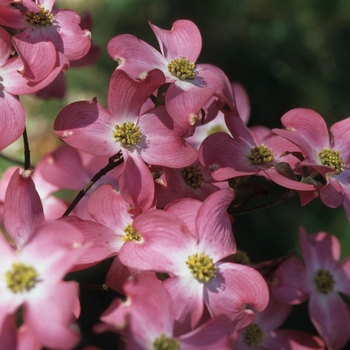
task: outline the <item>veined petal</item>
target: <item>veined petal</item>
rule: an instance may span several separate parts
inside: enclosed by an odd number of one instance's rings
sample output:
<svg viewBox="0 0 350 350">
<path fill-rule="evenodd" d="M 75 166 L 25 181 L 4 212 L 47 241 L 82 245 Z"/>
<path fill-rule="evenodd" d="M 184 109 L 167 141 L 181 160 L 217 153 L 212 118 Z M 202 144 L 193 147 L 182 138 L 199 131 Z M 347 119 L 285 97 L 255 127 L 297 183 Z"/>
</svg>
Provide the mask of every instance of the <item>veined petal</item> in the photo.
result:
<svg viewBox="0 0 350 350">
<path fill-rule="evenodd" d="M 89 248 L 89 244 L 84 244 L 83 240 L 83 236 L 79 230 L 72 225 L 62 220 L 58 220 L 42 224 L 35 232 L 20 252 L 19 257 L 29 264 L 34 266 L 39 274 L 45 279 L 46 283 L 55 283 L 64 277 L 65 274 L 68 273 L 78 258 Z"/>
<path fill-rule="evenodd" d="M 1 91 L 2 96 L 0 99 L 0 150 L 2 150 L 11 144 L 19 138 L 23 133 L 25 126 L 25 112 L 22 104 L 17 97 L 10 94 L 4 90 Z"/>
<path fill-rule="evenodd" d="M 20 10 L 12 6 L 10 6 L 11 0 L 5 1 L 7 0 L 3 0 L 1 3 L 0 14 L 0 24 L 7 27 L 16 29 L 20 29 L 22 30 L 28 27 L 28 25 L 26 21 L 25 22 L 25 18 Z"/>
<path fill-rule="evenodd" d="M 53 10 L 52 12 L 60 31 L 47 30 L 47 34 L 55 46 L 57 50 L 61 52 L 66 56 L 68 60 L 77 60 L 85 56 L 88 52 L 91 46 L 91 34 L 89 30 L 82 30 L 80 26 L 80 16 L 75 11 L 67 9 L 62 9 L 58 10 Z M 76 45 L 78 41 L 79 45 Z"/>
<path fill-rule="evenodd" d="M 134 216 L 128 212 L 130 204 L 125 201 L 121 195 L 121 193 L 116 190 L 109 184 L 104 184 L 92 193 L 87 203 L 87 210 L 92 217 L 98 222 L 117 233 L 124 235 L 124 230 L 127 225 L 132 223 Z"/>
<path fill-rule="evenodd" d="M 55 121 L 54 127 L 56 135 L 73 147 L 94 155 L 108 158 L 118 153 L 120 149 L 119 144 L 114 141 L 113 132 L 115 123 L 112 119 L 110 113 L 103 107 L 94 101 L 78 101 L 66 106 L 58 115 Z"/>
<path fill-rule="evenodd" d="M 235 330 L 233 329 L 232 322 L 224 314 L 219 316 L 215 317 L 198 327 L 193 331 L 184 335 L 182 335 L 178 338 L 181 342 L 181 349 L 186 350 L 210 350 L 214 349 L 227 350 L 232 350 L 232 336 Z"/>
<path fill-rule="evenodd" d="M 143 270 L 151 270 L 159 272 L 169 272 L 177 275 L 187 273 L 189 270 L 186 264 L 187 259 L 189 255 L 195 252 L 196 239 L 191 234 L 186 225 L 178 218 L 174 214 L 160 210 L 152 210 L 148 212 L 138 215 L 135 219 L 133 225 L 134 230 L 141 235 L 141 241 L 126 241 L 120 250 L 119 257 L 122 263 L 130 267 Z"/>
<path fill-rule="evenodd" d="M 90 179 L 84 168 L 79 154 L 77 150 L 67 145 L 63 145 L 43 158 L 35 169 L 35 173 L 37 172 L 38 166 L 41 174 L 44 179 L 58 187 L 58 189 L 63 189 L 79 190 L 85 186 Z"/>
<path fill-rule="evenodd" d="M 332 142 L 332 148 L 339 151 L 339 152 L 345 163 L 345 164 L 349 166 L 350 150 L 350 144 L 349 142 L 350 136 L 349 132 L 350 128 L 350 117 L 336 123 L 331 126 L 330 131 L 333 139 Z"/>
<path fill-rule="evenodd" d="M 127 298 L 126 302 L 120 303 L 115 309 L 109 308 L 100 319 L 103 321 L 121 328 L 128 324 L 131 328 L 131 332 L 130 336 L 138 343 L 143 345 L 145 349 L 151 348 L 153 341 L 162 334 L 169 337 L 173 337 L 173 332 L 174 314 L 169 293 L 159 281 L 143 276 L 135 276 L 125 282 L 123 288 Z"/>
<path fill-rule="evenodd" d="M 164 209 L 165 210 L 172 213 L 182 220 L 187 226 L 190 230 L 193 236 L 197 236 L 197 233 L 195 219 L 198 213 L 199 208 L 202 206 L 202 202 L 198 200 L 191 198 L 182 198 L 172 202 L 167 205 Z"/>
<path fill-rule="evenodd" d="M 197 79 L 199 78 L 209 87 L 215 87 L 216 89 L 214 95 L 226 104 L 229 110 L 238 118 L 239 114 L 236 107 L 236 103 L 231 83 L 225 73 L 221 69 L 216 66 L 209 64 L 200 64 L 196 66 L 197 72 L 198 70 Z"/>
<path fill-rule="evenodd" d="M 154 183 L 152 175 L 149 169 L 140 156 L 136 151 L 130 152 L 123 150 L 124 160 L 124 171 L 119 179 L 120 191 L 122 196 L 130 205 L 131 213 L 135 214 L 148 211 L 154 203 Z"/>
<path fill-rule="evenodd" d="M 20 95 L 33 93 L 45 87 L 51 83 L 61 72 L 65 72 L 69 66 L 69 62 L 63 54 L 59 53 L 54 57 L 56 57 L 55 66 L 44 79 L 38 82 L 28 81 L 29 80 L 20 73 L 23 68 L 23 61 L 18 57 L 14 57 L 7 61 L 1 69 L 1 75 L 3 79 L 2 83 L 6 91 L 12 94 L 16 95 Z M 40 56 L 41 61 L 42 56 Z"/>
<path fill-rule="evenodd" d="M 138 124 L 145 137 L 137 146 L 141 156 L 147 163 L 174 168 L 181 168 L 192 164 L 197 158 L 198 152 L 192 147 L 185 142 L 183 138 L 185 133 L 184 129 L 175 124 L 166 111 L 165 106 L 160 106 L 154 108 L 141 116 Z"/>
<path fill-rule="evenodd" d="M 330 144 L 327 126 L 324 120 L 319 114 L 312 110 L 300 108 L 296 108 L 289 111 L 282 116 L 281 121 L 286 130 L 274 129 L 272 131 L 294 143 L 298 146 L 305 152 L 307 156 L 313 159 L 318 159 L 318 152 L 325 147 L 330 147 Z"/>
<path fill-rule="evenodd" d="M 111 76 L 108 95 L 108 102 L 109 110 L 115 122 L 120 123 L 131 121 L 134 121 L 139 115 L 141 107 L 146 100 L 146 99 L 150 97 L 156 89 L 165 83 L 165 78 L 163 73 L 158 69 L 153 69 L 152 71 L 145 73 L 145 76 L 137 81 L 131 78 L 127 73 L 122 70 L 115 70 Z"/>
<path fill-rule="evenodd" d="M 190 82 L 186 82 L 187 89 L 183 91 L 183 85 L 186 83 L 181 83 L 175 82 L 169 86 L 166 96 L 165 104 L 168 112 L 176 124 L 180 125 L 182 128 L 187 129 L 195 125 L 200 116 L 199 117 L 200 110 L 204 105 L 213 95 L 216 90 L 216 87 L 198 87 Z"/>
<path fill-rule="evenodd" d="M 74 320 L 73 311 L 77 302 L 77 298 L 78 288 L 76 283 L 72 282 L 60 282 L 53 285 L 47 285 L 40 298 L 25 303 L 25 308 L 24 319 L 32 331 L 44 346 L 52 348 L 70 349 L 76 345 L 79 340 L 80 336 L 76 328 L 72 328 L 71 324 Z M 55 297 L 53 298 L 50 290 L 55 290 Z"/>
<path fill-rule="evenodd" d="M 332 177 L 330 177 L 328 181 L 328 183 L 321 187 L 320 192 L 319 191 L 321 200 L 325 205 L 329 207 L 334 208 L 338 207 L 343 204 L 344 200 L 344 192 L 342 187 L 339 183 L 336 178 Z"/>
<path fill-rule="evenodd" d="M 135 79 L 140 78 L 141 73 L 150 71 L 153 69 L 157 68 L 163 71 L 167 77 L 171 77 L 167 67 L 168 62 L 157 50 L 145 42 L 130 34 L 123 34 L 115 37 L 110 40 L 107 46 L 108 55 L 118 62 L 118 68 L 126 72 Z"/>
<path fill-rule="evenodd" d="M 196 280 L 188 270 L 188 273 L 180 277 L 169 278 L 163 282 L 164 287 L 168 290 L 172 300 L 175 313 L 175 317 L 176 321 L 175 326 L 175 332 L 178 334 L 184 334 L 194 329 L 201 317 L 204 309 L 203 296 L 203 291 L 204 285 Z"/>
<path fill-rule="evenodd" d="M 171 30 L 164 30 L 148 22 L 156 36 L 162 53 L 169 63 L 172 59 L 183 57 L 187 58 L 190 62 L 195 63 L 200 53 L 202 46 L 202 41 L 200 32 L 197 26 L 192 21 L 186 20 L 178 20 L 173 23 Z"/>
<path fill-rule="evenodd" d="M 69 223 L 76 228 L 83 234 L 84 242 L 89 242 L 91 247 L 78 257 L 74 264 L 75 265 L 74 270 L 86 268 L 95 265 L 99 262 L 112 256 L 115 256 L 119 251 L 123 243 L 122 235 L 117 235 L 110 229 L 98 223 L 88 220 L 82 220 L 73 216 L 68 216 L 61 219 L 61 221 Z"/>
<path fill-rule="evenodd" d="M 198 241 L 199 239 L 198 249 L 205 252 L 207 254 L 216 262 L 236 252 L 236 246 L 232 231 L 232 224 L 227 213 L 227 208 L 234 198 L 235 196 L 233 191 L 229 189 L 225 189 L 214 192 L 205 200 L 200 208 L 196 217 L 196 226 Z"/>
<path fill-rule="evenodd" d="M 22 59 L 25 67 L 21 70 L 21 74 L 28 80 L 32 82 L 38 82 L 46 78 L 55 67 L 57 58 L 57 52 L 54 44 L 50 41 L 35 41 L 34 31 L 28 30 L 13 36 L 13 42 L 17 52 Z M 45 60 L 41 59 L 45 56 Z"/>
<path fill-rule="evenodd" d="M 7 189 L 4 204 L 4 220 L 5 226 L 12 239 L 13 239 L 18 249 L 22 248 L 26 242 L 30 239 L 36 227 L 44 222 L 43 210 L 40 198 L 36 190 L 32 179 L 30 170 L 25 170 L 20 174 L 19 169 L 12 175 L 12 176 Z"/>
<path fill-rule="evenodd" d="M 10 35 L 4 28 L 0 27 L 0 67 L 3 66 L 8 59 L 11 53 L 12 46 L 11 41 L 11 37 Z"/>
<path fill-rule="evenodd" d="M 231 263 L 217 263 L 217 276 L 209 282 L 205 283 L 204 296 L 205 302 L 212 316 L 213 315 L 226 314 L 234 323 L 240 329 L 241 329 L 252 323 L 255 317 L 253 310 L 261 311 L 267 306 L 269 298 L 269 292 L 265 281 L 258 271 L 252 268 L 244 265 Z"/>
<path fill-rule="evenodd" d="M 219 181 L 226 180 L 232 177 L 250 175 L 258 173 L 261 169 L 256 166 L 251 164 L 248 157 L 251 147 L 248 143 L 243 145 L 226 133 L 220 132 L 212 134 L 205 139 L 202 144 L 199 151 L 199 160 L 204 166 L 213 171 L 212 175 L 215 180 Z"/>
</svg>

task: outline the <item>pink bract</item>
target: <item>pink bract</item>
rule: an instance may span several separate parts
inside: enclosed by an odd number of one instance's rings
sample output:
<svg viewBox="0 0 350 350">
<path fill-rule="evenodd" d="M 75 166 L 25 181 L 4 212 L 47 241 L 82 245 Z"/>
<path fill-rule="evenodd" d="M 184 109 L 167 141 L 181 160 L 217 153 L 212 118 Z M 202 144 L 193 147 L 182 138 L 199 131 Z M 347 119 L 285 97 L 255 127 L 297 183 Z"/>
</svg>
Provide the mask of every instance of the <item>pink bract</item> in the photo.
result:
<svg viewBox="0 0 350 350">
<path fill-rule="evenodd" d="M 343 205 L 348 219 L 350 222 L 350 118 L 347 118 L 334 124 L 330 129 L 331 137 L 329 136 L 326 123 L 323 118 L 319 114 L 312 110 L 299 108 L 287 112 L 281 119 L 283 125 L 286 129 L 273 129 L 273 132 L 289 140 L 299 147 L 303 151 L 305 159 L 300 165 L 314 169 L 320 173 L 325 179 L 327 183 L 320 189 L 320 197 L 323 203 L 329 207 L 334 208 Z M 335 157 L 333 161 L 331 157 Z"/>
<path fill-rule="evenodd" d="M 139 78 L 145 72 L 158 68 L 164 73 L 166 80 L 170 85 L 167 92 L 165 102 L 167 110 L 176 123 L 187 129 L 194 125 L 199 118 L 200 110 L 210 97 L 215 95 L 224 101 L 238 115 L 231 86 L 227 77 L 219 68 L 208 64 L 195 64 L 201 50 L 202 42 L 200 33 L 196 25 L 188 20 L 179 20 L 174 22 L 171 30 L 164 30 L 150 23 L 160 45 L 161 53 L 143 41 L 129 34 L 125 34 L 115 37 L 108 43 L 107 50 L 110 56 L 119 63 L 118 69 L 124 70 L 134 78 Z M 195 67 L 190 69 L 193 75 L 187 75 L 180 78 L 171 72 L 168 66 L 177 60 L 186 60 Z"/>
<path fill-rule="evenodd" d="M 234 332 L 234 328 L 228 318 L 222 315 L 214 318 L 192 332 L 185 334 L 183 333 L 175 335 L 174 331 L 175 319 L 174 307 L 170 296 L 162 284 L 158 281 L 145 277 L 135 276 L 124 283 L 124 289 L 127 299 L 124 303 L 116 299 L 102 316 L 101 320 L 109 325 L 110 329 L 114 329 L 127 337 L 127 344 L 126 349 L 131 350 L 143 350 L 150 349 L 155 347 L 155 342 L 159 342 L 165 346 L 166 342 L 162 343 L 162 338 L 167 338 L 168 342 L 178 344 L 180 349 L 187 350 L 207 350 L 215 348 L 225 350 L 231 349 L 231 340 Z"/>
<path fill-rule="evenodd" d="M 80 29 L 80 18 L 77 13 L 71 10 L 57 10 L 52 8 L 56 0 L 36 0 L 36 2 L 24 0 L 19 2 L 21 6 L 16 7 L 17 1 L 6 0 L 2 2 L 0 8 L 0 23 L 5 26 L 16 29 L 21 30 L 21 32 L 13 36 L 13 42 L 17 52 L 24 62 L 24 69 L 21 70 L 23 76 L 30 81 L 37 82 L 46 78 L 57 66 L 57 59 L 58 53 L 63 54 L 67 60 L 76 60 L 81 58 L 89 51 L 91 44 L 89 31 Z M 40 15 L 40 22 L 32 18 L 32 13 Z M 41 59 L 45 56 L 45 60 Z"/>
<path fill-rule="evenodd" d="M 169 273 L 172 277 L 165 280 L 164 285 L 171 295 L 175 308 L 178 331 L 189 330 L 194 328 L 202 316 L 205 304 L 212 316 L 224 314 L 234 321 L 238 329 L 252 322 L 254 315 L 251 306 L 258 310 L 264 309 L 268 300 L 268 293 L 266 285 L 260 274 L 250 267 L 234 264 L 221 262 L 220 260 L 235 252 L 235 244 L 231 229 L 231 223 L 226 212 L 227 207 L 234 198 L 233 192 L 227 189 L 214 192 L 199 206 L 192 204 L 195 200 L 187 199 L 175 201 L 175 209 L 170 204 L 165 211 L 153 210 L 138 216 L 133 223 L 133 227 L 142 237 L 139 242 L 128 241 L 122 247 L 119 254 L 119 258 L 125 265 L 135 268 Z M 198 255 L 209 256 L 217 273 L 206 281 L 195 278 L 187 264 L 189 257 Z"/>
<path fill-rule="evenodd" d="M 220 181 L 241 176 L 253 175 L 257 174 L 263 176 L 284 187 L 302 191 L 313 191 L 315 186 L 297 181 L 296 177 L 290 178 L 284 175 L 280 167 L 286 167 L 292 171 L 299 163 L 298 159 L 290 155 L 286 156 L 284 154 L 287 150 L 300 151 L 296 146 L 286 140 L 271 133 L 259 140 L 258 135 L 248 128 L 241 119 L 232 114 L 227 112 L 225 115 L 226 123 L 233 137 L 225 133 L 220 132 L 212 134 L 205 139 L 202 144 L 199 153 L 199 158 L 201 163 L 212 171 L 212 175 L 215 180 Z M 263 160 L 264 151 L 271 159 Z"/>
<path fill-rule="evenodd" d="M 339 292 L 350 296 L 350 259 L 348 258 L 340 263 L 340 246 L 339 241 L 335 237 L 324 232 L 308 235 L 304 228 L 300 228 L 300 235 L 301 247 L 305 266 L 295 258 L 287 260 L 276 270 L 272 287 L 272 292 L 275 297 L 282 301 L 295 304 L 303 301 L 309 298 L 308 308 L 310 317 L 315 327 L 329 349 L 340 350 L 350 338 L 350 308 L 340 297 Z"/>
</svg>

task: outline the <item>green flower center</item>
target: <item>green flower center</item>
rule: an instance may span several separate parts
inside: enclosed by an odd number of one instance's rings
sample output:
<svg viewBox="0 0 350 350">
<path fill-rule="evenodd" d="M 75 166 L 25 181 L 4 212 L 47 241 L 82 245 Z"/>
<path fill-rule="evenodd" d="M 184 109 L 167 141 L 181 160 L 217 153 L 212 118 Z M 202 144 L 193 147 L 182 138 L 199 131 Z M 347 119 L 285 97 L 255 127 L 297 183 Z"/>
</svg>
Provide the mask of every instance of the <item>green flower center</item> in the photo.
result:
<svg viewBox="0 0 350 350">
<path fill-rule="evenodd" d="M 209 129 L 207 133 L 208 136 L 215 133 L 220 132 L 227 132 L 227 130 L 223 125 L 219 124 L 218 124 L 214 126 Z"/>
<path fill-rule="evenodd" d="M 244 331 L 244 342 L 249 346 L 253 347 L 258 345 L 262 342 L 265 335 L 261 328 L 258 325 L 254 324 L 250 324 Z"/>
<path fill-rule="evenodd" d="M 168 69 L 171 74 L 175 77 L 181 80 L 194 80 L 196 76 L 197 72 L 195 70 L 195 64 L 190 62 L 187 58 L 183 57 L 181 57 L 171 61 L 168 65 Z"/>
<path fill-rule="evenodd" d="M 122 240 L 126 242 L 127 241 L 140 241 L 142 237 L 139 233 L 135 231 L 131 224 L 127 224 L 127 225 L 124 230 L 125 234 L 122 238 Z"/>
<path fill-rule="evenodd" d="M 53 25 L 54 18 L 52 14 L 46 9 L 41 5 L 39 5 L 40 9 L 41 10 L 37 13 L 28 11 L 25 12 L 26 21 L 38 27 L 41 26 L 49 26 Z"/>
<path fill-rule="evenodd" d="M 197 167 L 191 166 L 187 166 L 181 170 L 181 174 L 183 178 L 189 186 L 195 189 L 200 188 L 204 179 L 202 174 L 199 168 Z"/>
<path fill-rule="evenodd" d="M 203 282 L 207 282 L 211 280 L 212 278 L 216 276 L 215 271 L 216 271 L 216 267 L 213 262 L 213 259 L 201 252 L 200 254 L 196 253 L 193 255 L 188 257 L 188 259 L 186 262 L 187 265 L 192 274 L 198 281 Z"/>
<path fill-rule="evenodd" d="M 272 152 L 273 151 L 266 146 L 267 145 L 262 144 L 259 146 L 257 146 L 251 149 L 251 153 L 248 156 L 249 160 L 254 164 L 264 164 L 272 162 L 274 159 Z"/>
<path fill-rule="evenodd" d="M 25 265 L 19 262 L 14 264 L 13 262 L 12 269 L 5 273 L 5 278 L 7 286 L 13 293 L 16 293 L 25 291 L 29 291 L 35 287 L 37 280 L 38 274 L 34 268 L 30 266 Z"/>
<path fill-rule="evenodd" d="M 129 147 L 133 146 L 140 142 L 142 137 L 142 133 L 140 130 L 139 126 L 135 126 L 133 122 L 124 123 L 121 125 L 115 124 L 115 131 L 113 131 L 113 137 L 117 140 L 115 141 L 121 142 L 124 146 Z"/>
<path fill-rule="evenodd" d="M 339 151 L 336 151 L 328 148 L 324 148 L 318 154 L 322 164 L 326 166 L 328 166 L 336 170 L 337 175 L 338 174 L 344 170 L 345 164 L 343 161 L 342 157 L 339 155 Z"/>
<path fill-rule="evenodd" d="M 178 341 L 172 338 L 167 337 L 163 334 L 155 340 L 153 344 L 152 350 L 178 350 L 180 349 L 180 345 Z"/>
<path fill-rule="evenodd" d="M 316 273 L 314 278 L 318 291 L 323 294 L 327 294 L 333 291 L 335 283 L 335 281 L 332 274 L 327 270 L 319 269 Z"/>
</svg>

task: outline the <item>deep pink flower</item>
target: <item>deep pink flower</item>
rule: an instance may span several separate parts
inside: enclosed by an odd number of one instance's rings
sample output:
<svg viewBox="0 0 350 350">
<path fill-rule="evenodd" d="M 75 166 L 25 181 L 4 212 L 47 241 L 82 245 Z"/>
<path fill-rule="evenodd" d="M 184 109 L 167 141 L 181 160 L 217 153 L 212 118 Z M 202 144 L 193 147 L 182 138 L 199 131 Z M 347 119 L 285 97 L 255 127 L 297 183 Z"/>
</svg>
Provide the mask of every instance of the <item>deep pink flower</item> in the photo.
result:
<svg viewBox="0 0 350 350">
<path fill-rule="evenodd" d="M 166 78 L 166 82 L 170 83 L 166 96 L 165 103 L 167 110 L 176 123 L 187 129 L 194 125 L 199 118 L 199 111 L 213 94 L 224 100 L 237 115 L 231 84 L 225 74 L 217 67 L 207 64 L 195 64 L 201 50 L 202 42 L 200 33 L 196 25 L 188 20 L 179 20 L 173 23 L 171 30 L 165 30 L 149 23 L 160 45 L 161 53 L 156 50 L 148 44 L 132 35 L 124 34 L 115 37 L 108 42 L 107 50 L 110 56 L 119 63 L 118 68 L 125 71 L 134 78 L 139 78 L 143 72 L 147 72 L 157 68 L 163 72 Z"/>
<path fill-rule="evenodd" d="M 227 112 L 225 116 L 227 125 L 233 137 L 225 133 L 215 133 L 207 137 L 202 144 L 199 153 L 199 158 L 202 164 L 212 170 L 212 175 L 215 180 L 220 181 L 240 176 L 255 175 L 255 174 L 263 176 L 284 187 L 302 191 L 310 191 L 314 190 L 314 186 L 309 184 L 299 182 L 284 175 L 283 168 L 294 170 L 299 163 L 298 159 L 290 155 L 284 156 L 285 151 L 289 150 L 291 151 L 300 152 L 299 148 L 286 140 L 271 133 L 265 136 L 260 140 L 258 135 L 248 128 L 241 119 L 232 114 Z"/>
<path fill-rule="evenodd" d="M 330 128 L 331 138 L 329 136 L 326 123 L 322 117 L 317 113 L 311 110 L 299 108 L 291 110 L 281 117 L 281 121 L 286 130 L 280 129 L 273 129 L 273 132 L 287 139 L 297 145 L 304 153 L 305 159 L 300 165 L 312 168 L 316 170 L 326 179 L 327 183 L 320 190 L 320 197 L 323 203 L 329 207 L 334 208 L 343 205 L 348 219 L 350 222 L 350 117 L 336 123 Z"/>
<path fill-rule="evenodd" d="M 188 145 L 183 139 L 185 131 L 174 123 L 163 106 L 156 107 L 139 116 L 140 110 L 143 103 L 165 79 L 163 73 L 157 69 L 148 73 L 138 81 L 133 80 L 123 71 L 117 70 L 112 74 L 108 96 L 109 111 L 94 101 L 82 101 L 73 103 L 64 108 L 57 117 L 54 127 L 57 135 L 70 145 L 83 151 L 102 157 L 111 157 L 122 151 L 124 159 L 124 171 L 119 180 L 120 188 L 124 199 L 128 201 L 135 210 L 147 211 L 153 204 L 154 194 L 154 180 L 146 163 L 172 167 L 182 167 L 192 164 L 197 156 L 197 151 Z"/>
<path fill-rule="evenodd" d="M 57 59 L 58 53 L 63 54 L 67 60 L 76 60 L 81 58 L 89 51 L 91 43 L 90 38 L 90 32 L 87 30 L 82 30 L 79 25 L 80 19 L 77 13 L 71 10 L 57 10 L 52 8 L 56 0 L 25 0 L 19 1 L 5 0 L 1 2 L 0 11 L 0 24 L 4 26 L 20 30 L 22 32 L 13 36 L 13 42 L 17 52 L 24 62 L 24 67 L 21 71 L 23 76 L 27 79 L 35 82 L 40 81 L 47 77 L 57 65 Z M 45 56 L 45 60 L 41 59 Z"/>
<path fill-rule="evenodd" d="M 0 27 L 0 78 L 1 82 L 0 89 L 0 107 L 1 111 L 0 118 L 0 150 L 4 149 L 20 137 L 23 133 L 25 126 L 25 111 L 17 95 L 27 94 L 35 92 L 52 81 L 56 75 L 60 72 L 68 61 L 66 59 L 62 60 L 58 56 L 57 61 L 58 62 L 56 69 L 42 81 L 38 83 L 31 83 L 19 73 L 23 67 L 23 60 L 17 56 L 10 58 L 12 47 L 11 38 L 6 30 Z"/>
<path fill-rule="evenodd" d="M 186 167 L 178 169 L 163 167 L 161 176 L 155 180 L 155 188 L 156 206 L 160 209 L 164 208 L 167 204 L 176 199 L 183 198 L 194 198 L 203 201 L 211 194 L 220 189 L 213 184 L 214 180 L 211 175 L 211 172 L 200 164 L 198 160 L 194 163 Z"/>
<path fill-rule="evenodd" d="M 342 299 L 338 293 L 342 293 L 350 296 L 350 258 L 345 259 L 342 263 L 339 263 L 340 253 L 340 245 L 338 240 L 333 236 L 323 232 L 315 234 L 308 235 L 302 227 L 300 233 L 301 248 L 305 266 L 296 258 L 291 258 L 282 263 L 275 273 L 272 288 L 272 292 L 275 297 L 282 301 L 293 304 L 297 304 L 310 298 L 308 306 L 310 318 L 318 332 L 325 342 L 327 348 L 335 350 L 341 349 L 350 338 L 350 308 Z"/>
<path fill-rule="evenodd" d="M 302 331 L 290 329 L 278 329 L 283 323 L 286 320 L 292 309 L 292 305 L 284 303 L 276 299 L 270 294 L 269 303 L 265 310 L 256 313 L 256 317 L 253 324 L 241 331 L 233 347 L 236 350 L 248 350 L 252 349 L 259 350 L 279 350 L 283 349 L 296 350 L 324 350 L 324 342 L 318 337 Z"/>
</svg>

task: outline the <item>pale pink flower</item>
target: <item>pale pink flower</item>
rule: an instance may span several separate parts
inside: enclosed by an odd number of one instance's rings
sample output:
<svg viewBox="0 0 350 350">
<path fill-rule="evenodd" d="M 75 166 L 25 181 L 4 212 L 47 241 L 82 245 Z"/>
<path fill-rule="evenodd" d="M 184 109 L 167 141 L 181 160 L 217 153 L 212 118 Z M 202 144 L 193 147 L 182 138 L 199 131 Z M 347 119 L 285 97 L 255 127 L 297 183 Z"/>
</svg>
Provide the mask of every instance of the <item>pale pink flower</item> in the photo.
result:
<svg viewBox="0 0 350 350">
<path fill-rule="evenodd" d="M 132 35 L 124 34 L 115 37 L 108 42 L 107 50 L 110 56 L 119 63 L 117 68 L 125 71 L 134 78 L 139 78 L 143 73 L 158 68 L 163 72 L 166 78 L 166 82 L 170 84 L 166 94 L 165 103 L 167 110 L 176 123 L 187 129 L 193 126 L 200 118 L 199 111 L 212 95 L 219 97 L 237 114 L 231 85 L 223 71 L 212 65 L 195 63 L 201 51 L 202 41 L 199 30 L 195 24 L 188 20 L 179 20 L 173 23 L 171 30 L 164 30 L 150 23 L 152 29 L 157 38 L 160 47 L 161 53 L 145 42 Z"/>
<path fill-rule="evenodd" d="M 146 277 L 133 277 L 124 283 L 124 289 L 127 299 L 125 302 L 116 299 L 104 313 L 100 319 L 109 326 L 100 325 L 97 329 L 103 330 L 103 328 L 116 331 L 122 334 L 126 337 L 126 350 L 135 350 L 160 349 L 164 347 L 185 350 L 202 350 L 215 348 L 220 350 L 231 349 L 231 344 L 234 333 L 234 327 L 228 318 L 223 315 L 215 317 L 190 333 L 184 334 L 175 334 L 175 313 L 171 298 L 168 292 L 160 282 Z"/>
<path fill-rule="evenodd" d="M 165 280 L 164 285 L 171 295 L 175 308 L 177 322 L 177 328 L 189 330 L 195 327 L 202 316 L 205 304 L 212 316 L 225 314 L 236 323 L 238 328 L 253 322 L 254 316 L 253 308 L 261 311 L 268 303 L 268 290 L 265 282 L 259 273 L 250 267 L 231 263 L 220 262 L 221 260 L 235 252 L 235 244 L 232 232 L 230 219 L 225 211 L 235 196 L 230 189 L 217 191 L 208 197 L 203 203 L 190 198 L 176 201 L 167 207 L 166 211 L 154 210 L 141 214 L 134 219 L 133 228 L 140 236 L 139 241 L 127 241 L 120 250 L 119 257 L 122 263 L 133 268 L 169 273 L 172 277 Z"/>
</svg>

